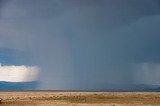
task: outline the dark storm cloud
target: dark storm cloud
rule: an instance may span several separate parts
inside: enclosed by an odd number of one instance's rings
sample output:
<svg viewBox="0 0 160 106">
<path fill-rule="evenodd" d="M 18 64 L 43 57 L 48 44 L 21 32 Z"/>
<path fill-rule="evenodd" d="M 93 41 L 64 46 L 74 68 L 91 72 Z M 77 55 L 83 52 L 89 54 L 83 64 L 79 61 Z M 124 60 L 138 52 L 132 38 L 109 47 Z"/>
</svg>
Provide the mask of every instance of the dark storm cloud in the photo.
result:
<svg viewBox="0 0 160 106">
<path fill-rule="evenodd" d="M 128 22 L 144 16 L 147 15 L 152 15 L 159 14 L 160 10 L 156 0 L 150 2 L 150 0 L 143 0 L 139 1 L 135 0 L 121 0 L 123 1 L 115 0 L 99 0 L 101 1 L 93 0 L 66 0 L 68 1 L 62 0 L 57 0 L 51 1 L 53 0 L 42 1 L 36 0 L 32 1 L 30 0 L 22 1 L 18 0 L 14 0 L 12 1 L 17 3 L 15 4 L 11 4 L 11 8 L 7 9 L 15 14 L 17 14 L 11 17 L 6 15 L 5 19 L 11 18 L 14 19 L 14 18 L 21 19 L 48 19 L 52 19 L 66 13 L 72 15 L 70 14 L 75 14 L 76 16 L 71 18 L 73 19 L 76 18 L 81 20 L 83 21 L 88 20 L 86 21 L 92 22 L 96 24 L 105 25 L 104 28 L 107 24 L 108 27 L 114 25 L 127 23 Z M 20 8 L 22 9 L 23 7 L 23 11 L 19 10 Z"/>
<path fill-rule="evenodd" d="M 7 1 L 8 0 L 0 0 L 0 18 L 1 16 L 1 12 L 4 6 L 6 5 Z"/>
<path fill-rule="evenodd" d="M 154 63 L 158 64 L 160 56 L 159 45 L 158 38 L 159 40 L 159 29 L 160 24 L 159 21 L 160 7 L 157 0 L 84 0 L 46 0 L 48 1 L 40 0 L 13 0 L 8 3 L 6 7 L 3 7 L 2 16 L 0 23 L 1 38 L 0 41 L 2 46 L 21 49 L 30 52 L 41 67 L 42 70 L 39 76 L 39 79 L 42 83 L 41 89 L 83 89 L 85 84 L 92 84 L 96 89 L 97 84 L 109 82 L 110 83 L 120 83 L 147 82 L 147 78 L 141 82 L 139 76 L 134 75 L 135 70 L 140 70 L 135 72 L 138 73 L 142 70 L 141 74 L 144 74 L 143 64 L 148 63 Z M 159 69 L 158 65 L 152 65 L 156 67 L 155 73 Z M 147 70 L 151 70 L 151 66 L 146 66 Z M 133 81 L 138 78 L 140 80 Z M 154 78 L 153 80 L 149 82 L 154 82 Z M 132 67 L 134 63 L 135 67 Z"/>
</svg>

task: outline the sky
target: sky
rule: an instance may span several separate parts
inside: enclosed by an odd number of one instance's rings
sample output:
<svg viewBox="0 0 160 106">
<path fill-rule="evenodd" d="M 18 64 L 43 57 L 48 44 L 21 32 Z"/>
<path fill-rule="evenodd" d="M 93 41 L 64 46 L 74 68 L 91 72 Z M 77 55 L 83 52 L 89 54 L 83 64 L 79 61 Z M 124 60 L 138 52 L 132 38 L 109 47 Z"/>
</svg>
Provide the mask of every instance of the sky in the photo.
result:
<svg viewBox="0 0 160 106">
<path fill-rule="evenodd" d="M 17 65 L 16 60 L 19 64 L 26 65 L 37 65 L 41 70 L 38 75 L 36 80 L 40 81 L 39 89 L 56 89 L 60 90 L 69 89 L 93 89 L 90 87 L 99 88 L 107 83 L 122 84 L 160 84 L 160 45 L 159 41 L 160 37 L 160 4 L 159 0 L 0 0 L 0 49 L 8 48 L 12 51 L 18 51 L 15 54 L 10 52 L 8 57 L 11 55 L 22 54 L 18 57 L 10 58 L 5 60 L 1 54 L 0 59 L 8 64 Z M 21 61 L 22 57 L 24 60 L 29 59 L 31 63 L 27 62 Z"/>
</svg>

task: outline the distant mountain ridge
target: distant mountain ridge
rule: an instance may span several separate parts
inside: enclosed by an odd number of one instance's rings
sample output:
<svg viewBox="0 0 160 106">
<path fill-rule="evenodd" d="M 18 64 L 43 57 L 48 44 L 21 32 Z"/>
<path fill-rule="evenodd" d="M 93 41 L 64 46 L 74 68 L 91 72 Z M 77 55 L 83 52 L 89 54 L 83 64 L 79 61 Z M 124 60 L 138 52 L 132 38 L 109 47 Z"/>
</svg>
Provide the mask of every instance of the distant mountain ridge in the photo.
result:
<svg viewBox="0 0 160 106">
<path fill-rule="evenodd" d="M 37 86 L 39 82 L 38 81 L 28 82 L 10 82 L 0 81 L 0 90 L 32 90 L 36 89 Z"/>
<path fill-rule="evenodd" d="M 75 89 L 77 90 L 88 91 L 127 91 L 125 92 L 130 91 L 132 92 L 136 91 L 140 91 L 144 92 L 142 91 L 153 92 L 160 92 L 160 85 L 156 85 L 144 84 L 120 84 L 104 83 L 98 83 L 97 85 L 93 84 L 89 83 L 91 84 L 86 84 L 82 83 L 84 84 L 77 85 Z"/>
<path fill-rule="evenodd" d="M 68 90 L 83 91 L 115 91 L 132 92 L 140 91 L 141 92 L 160 92 L 160 85 L 153 85 L 137 84 L 121 84 L 123 85 L 117 84 L 108 84 L 101 86 L 93 87 L 89 85 L 88 84 L 87 88 L 83 88 L 83 89 L 80 87 L 78 87 L 74 89 L 55 89 L 58 90 Z M 0 90 L 44 90 L 42 89 L 38 89 L 38 84 L 41 83 L 37 81 L 29 82 L 10 82 L 0 81 Z M 47 89 L 50 90 L 56 90 L 54 89 Z M 93 88 L 90 88 L 91 87 Z"/>
</svg>

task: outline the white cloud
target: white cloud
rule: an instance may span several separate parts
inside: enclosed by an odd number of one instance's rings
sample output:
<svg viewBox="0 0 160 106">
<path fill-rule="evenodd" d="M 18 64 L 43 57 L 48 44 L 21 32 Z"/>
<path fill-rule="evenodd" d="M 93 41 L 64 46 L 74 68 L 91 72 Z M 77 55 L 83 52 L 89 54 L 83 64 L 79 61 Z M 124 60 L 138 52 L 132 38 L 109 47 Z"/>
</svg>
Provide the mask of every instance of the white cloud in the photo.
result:
<svg viewBox="0 0 160 106">
<path fill-rule="evenodd" d="M 0 66 L 0 81 L 16 82 L 23 82 L 36 81 L 37 73 L 38 75 L 39 68 L 35 66 Z"/>
</svg>

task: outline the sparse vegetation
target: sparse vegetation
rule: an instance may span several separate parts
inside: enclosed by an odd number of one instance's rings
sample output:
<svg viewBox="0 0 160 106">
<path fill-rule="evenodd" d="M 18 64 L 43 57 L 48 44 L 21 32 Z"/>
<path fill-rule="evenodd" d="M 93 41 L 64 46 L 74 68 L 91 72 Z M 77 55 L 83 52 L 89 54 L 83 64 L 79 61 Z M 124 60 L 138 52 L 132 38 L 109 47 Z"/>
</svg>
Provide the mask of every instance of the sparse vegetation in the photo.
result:
<svg viewBox="0 0 160 106">
<path fill-rule="evenodd" d="M 27 91 L 23 92 L 17 91 L 19 92 L 14 91 L 10 92 L 2 92 L 1 90 L 0 95 L 0 100 L 1 106 L 40 106 L 51 106 L 58 105 L 62 106 L 71 105 L 91 105 L 95 106 L 99 105 L 116 106 L 133 106 L 137 105 L 138 106 L 155 105 L 160 105 L 160 93 L 142 92 L 58 92 L 40 91 Z M 3 103 L 2 101 L 3 99 Z"/>
<path fill-rule="evenodd" d="M 0 97 L 0 105 L 2 103 L 2 99 Z"/>
</svg>

